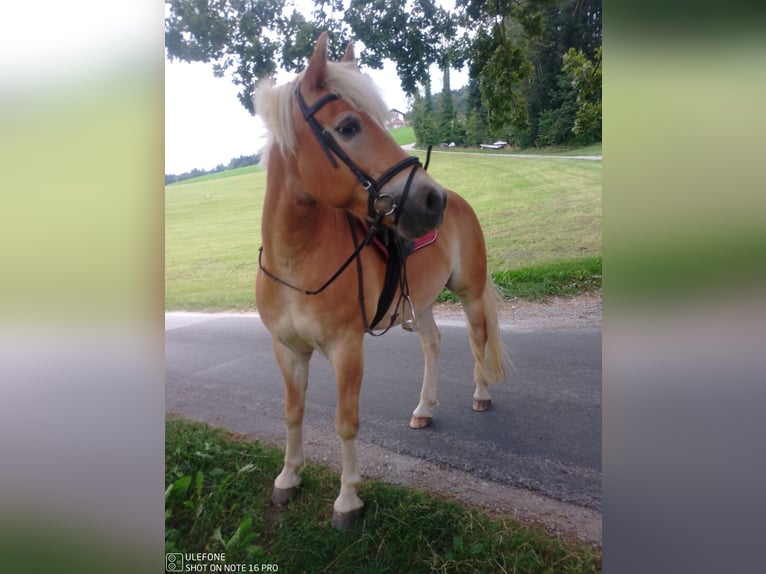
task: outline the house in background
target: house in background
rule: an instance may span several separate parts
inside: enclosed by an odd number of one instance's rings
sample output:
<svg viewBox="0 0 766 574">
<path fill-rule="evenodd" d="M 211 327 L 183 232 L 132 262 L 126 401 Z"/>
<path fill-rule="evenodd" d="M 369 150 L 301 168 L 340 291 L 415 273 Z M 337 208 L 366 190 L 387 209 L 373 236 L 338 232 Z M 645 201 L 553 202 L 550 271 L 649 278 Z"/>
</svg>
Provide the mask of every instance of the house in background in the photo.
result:
<svg viewBox="0 0 766 574">
<path fill-rule="evenodd" d="M 386 123 L 388 129 L 392 129 L 407 126 L 408 124 L 404 113 L 396 109 L 393 108 L 389 110 L 389 116 Z"/>
</svg>

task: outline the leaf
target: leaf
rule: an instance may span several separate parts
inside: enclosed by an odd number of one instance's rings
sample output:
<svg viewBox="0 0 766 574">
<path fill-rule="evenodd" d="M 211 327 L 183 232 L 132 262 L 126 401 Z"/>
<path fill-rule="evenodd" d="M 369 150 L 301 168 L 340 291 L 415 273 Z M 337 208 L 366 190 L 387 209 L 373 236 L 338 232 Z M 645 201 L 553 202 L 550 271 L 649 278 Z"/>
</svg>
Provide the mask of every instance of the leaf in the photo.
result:
<svg viewBox="0 0 766 574">
<path fill-rule="evenodd" d="M 176 493 L 179 496 L 185 495 L 191 483 L 192 478 L 189 474 L 180 478 L 173 483 L 172 488 L 172 493 L 175 497 Z"/>
<path fill-rule="evenodd" d="M 462 539 L 458 536 L 453 537 L 453 542 L 452 546 L 454 551 L 459 554 L 463 552 L 463 548 L 464 548 Z"/>
<path fill-rule="evenodd" d="M 220 527 L 216 527 L 213 532 L 212 534 L 212 538 L 221 544 L 221 545 L 225 550 L 226 548 L 226 543 L 223 538 L 222 535 Z"/>
<path fill-rule="evenodd" d="M 195 488 L 197 496 L 200 497 L 201 495 L 203 483 L 203 475 L 202 471 L 198 471 L 196 474 L 195 481 Z"/>
</svg>

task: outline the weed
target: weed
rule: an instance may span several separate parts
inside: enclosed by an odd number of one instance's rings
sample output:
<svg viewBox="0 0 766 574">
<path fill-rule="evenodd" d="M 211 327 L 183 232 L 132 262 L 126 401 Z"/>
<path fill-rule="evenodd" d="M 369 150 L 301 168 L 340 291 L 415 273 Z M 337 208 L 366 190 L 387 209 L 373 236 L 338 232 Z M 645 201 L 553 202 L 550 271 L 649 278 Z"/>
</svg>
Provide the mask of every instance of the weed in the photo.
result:
<svg viewBox="0 0 766 574">
<path fill-rule="evenodd" d="M 277 512 L 268 505 L 273 481 L 280 468 L 283 454 L 279 449 L 265 447 L 256 442 L 242 440 L 199 423 L 174 418 L 166 421 L 166 552 L 225 552 L 227 562 L 246 564 L 275 563 L 282 572 L 318 572 L 359 573 L 402 572 L 552 572 L 575 573 L 600 571 L 601 553 L 588 546 L 568 544 L 509 519 L 490 519 L 477 510 L 418 491 L 370 480 L 363 484 L 360 494 L 367 504 L 363 518 L 348 531 L 335 531 L 330 524 L 332 505 L 340 481 L 337 474 L 322 466 L 309 463 L 304 470 L 300 493 L 286 509 Z"/>
</svg>

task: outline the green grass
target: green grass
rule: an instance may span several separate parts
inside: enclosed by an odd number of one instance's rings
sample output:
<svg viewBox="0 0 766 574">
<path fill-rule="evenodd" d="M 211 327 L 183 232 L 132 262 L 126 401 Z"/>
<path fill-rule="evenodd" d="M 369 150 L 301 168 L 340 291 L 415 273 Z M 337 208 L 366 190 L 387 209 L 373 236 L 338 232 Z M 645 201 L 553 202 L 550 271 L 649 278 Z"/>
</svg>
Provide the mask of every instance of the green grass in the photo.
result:
<svg viewBox="0 0 766 574">
<path fill-rule="evenodd" d="M 169 184 L 176 186 L 184 185 L 190 183 L 197 183 L 222 179 L 247 174 L 259 172 L 263 170 L 257 165 L 252 165 L 203 175 L 195 178 L 183 180 Z"/>
<path fill-rule="evenodd" d="M 563 262 L 576 262 L 601 256 L 601 188 L 602 164 L 596 161 L 503 158 L 452 152 L 448 154 L 433 153 L 429 172 L 436 180 L 464 196 L 478 213 L 487 244 L 489 269 L 495 274 Z M 216 178 L 197 178 L 166 187 L 166 308 L 176 310 L 245 310 L 254 308 L 254 281 L 257 265 L 257 251 L 260 244 L 260 214 L 265 192 L 266 172 L 244 168 L 215 174 Z M 559 272 L 554 268 L 542 285 L 550 285 Z M 425 160 L 425 151 L 413 152 Z M 545 296 L 538 288 L 535 297 Z M 593 266 L 588 262 L 585 272 Z"/>
<path fill-rule="evenodd" d="M 521 150 L 511 150 L 510 153 L 527 154 L 533 155 L 537 154 L 542 155 L 582 156 L 602 155 L 602 143 L 600 142 L 584 147 L 554 147 L 528 148 Z"/>
<path fill-rule="evenodd" d="M 492 274 L 494 282 L 503 290 L 504 296 L 531 299 L 543 299 L 549 296 L 566 296 L 600 289 L 602 284 L 602 257 L 589 257 L 570 261 L 548 263 L 519 269 L 496 272 Z"/>
<path fill-rule="evenodd" d="M 490 518 L 478 511 L 423 492 L 366 480 L 359 492 L 366 504 L 364 517 L 348 531 L 338 532 L 330 526 L 332 503 L 339 487 L 339 476 L 325 467 L 309 463 L 304 470 L 300 495 L 282 512 L 271 508 L 269 502 L 274 477 L 279 473 L 283 452 L 187 420 L 172 418 L 166 421 L 165 552 L 225 552 L 227 563 L 276 564 L 281 572 L 457 572 L 550 572 L 563 573 L 600 572 L 601 552 L 585 545 L 568 544 L 510 519 Z"/>
<path fill-rule="evenodd" d="M 409 126 L 405 126 L 403 127 L 397 128 L 390 131 L 391 134 L 397 144 L 402 145 L 413 143 L 417 140 L 416 139 L 413 128 Z"/>
<path fill-rule="evenodd" d="M 504 299 L 513 299 L 518 298 L 530 300 L 543 300 L 553 296 L 570 296 L 600 290 L 602 286 L 602 257 L 587 257 L 570 261 L 563 261 L 543 264 L 512 270 L 491 272 L 494 283 L 499 287 Z M 456 296 L 445 288 L 440 295 L 438 300 L 442 302 L 457 302 Z"/>
<path fill-rule="evenodd" d="M 450 155 L 434 154 L 428 172 L 443 185 L 459 192 L 473 207 L 480 219 L 487 244 L 490 271 L 502 271 L 548 263 L 601 255 L 601 162 L 546 159 L 522 159 L 481 156 L 454 153 Z"/>
<path fill-rule="evenodd" d="M 202 181 L 198 178 L 166 187 L 165 264 L 166 309 L 203 310 L 251 309 L 254 305 L 254 282 L 257 266 L 257 249 L 260 243 L 260 216 L 265 192 L 266 172 L 255 170 L 237 175 Z"/>
<path fill-rule="evenodd" d="M 438 146 L 434 146 L 434 151 L 442 151 L 448 153 L 478 153 L 486 155 L 533 155 L 556 156 L 602 156 L 602 143 L 600 142 L 583 147 L 560 146 L 550 147 L 528 148 L 520 149 L 511 147 L 503 149 L 485 149 L 478 147 L 466 147 L 444 148 Z"/>
</svg>

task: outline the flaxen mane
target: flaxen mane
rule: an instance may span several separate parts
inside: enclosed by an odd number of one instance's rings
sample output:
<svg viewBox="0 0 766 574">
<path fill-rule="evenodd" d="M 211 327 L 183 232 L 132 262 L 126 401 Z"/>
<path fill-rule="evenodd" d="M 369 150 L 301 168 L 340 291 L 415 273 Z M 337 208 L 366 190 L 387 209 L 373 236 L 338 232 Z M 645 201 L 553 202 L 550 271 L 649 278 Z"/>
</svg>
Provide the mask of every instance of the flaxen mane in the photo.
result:
<svg viewBox="0 0 766 574">
<path fill-rule="evenodd" d="M 262 154 L 261 165 L 267 165 L 269 151 L 273 145 L 277 145 L 285 152 L 294 152 L 296 147 L 293 119 L 293 94 L 304 73 L 300 73 L 292 82 L 275 87 L 270 80 L 263 80 L 259 85 L 254 98 L 256 112 L 263 120 L 269 132 L 269 138 Z M 327 69 L 326 86 L 329 91 L 337 94 L 355 108 L 368 114 L 383 126 L 388 114 L 388 110 L 377 88 L 369 76 L 360 72 L 354 63 L 328 62 Z"/>
</svg>

